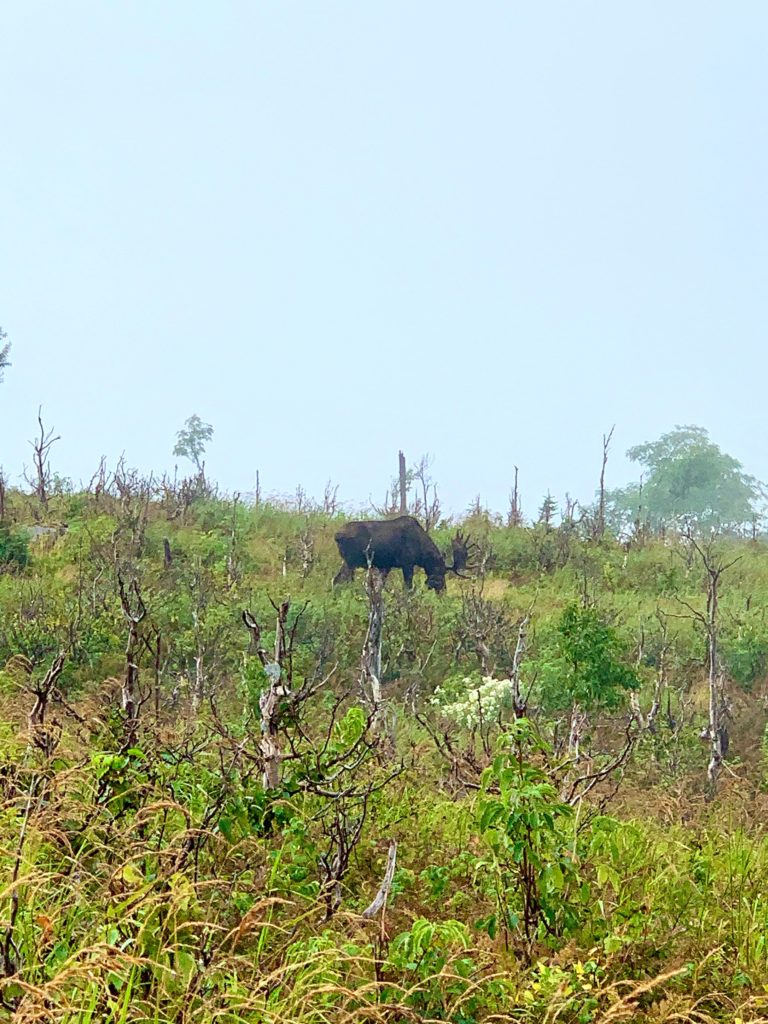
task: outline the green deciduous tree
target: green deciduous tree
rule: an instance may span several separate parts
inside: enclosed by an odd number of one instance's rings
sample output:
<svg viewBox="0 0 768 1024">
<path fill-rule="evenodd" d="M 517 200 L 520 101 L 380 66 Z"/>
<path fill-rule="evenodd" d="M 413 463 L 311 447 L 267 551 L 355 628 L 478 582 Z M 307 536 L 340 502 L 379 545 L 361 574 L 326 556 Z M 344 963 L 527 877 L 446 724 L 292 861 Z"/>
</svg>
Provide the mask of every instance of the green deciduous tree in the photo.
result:
<svg viewBox="0 0 768 1024">
<path fill-rule="evenodd" d="M 197 414 L 193 414 L 186 421 L 184 426 L 177 434 L 177 439 L 173 451 L 174 456 L 178 456 L 186 458 L 193 462 L 198 472 L 203 472 L 203 457 L 205 453 L 207 443 L 211 440 L 214 431 L 211 425 L 203 422 Z"/>
<path fill-rule="evenodd" d="M 687 520 L 706 528 L 719 527 L 734 528 L 752 520 L 761 491 L 759 483 L 752 477 L 744 473 L 742 465 L 733 457 L 725 453 L 710 439 L 706 430 L 696 426 L 678 426 L 657 440 L 630 448 L 626 455 L 644 468 L 643 482 L 610 492 L 609 499 L 614 525 L 623 526 L 638 520 L 655 527 Z"/>
<path fill-rule="evenodd" d="M 477 809 L 477 826 L 492 855 L 485 868 L 492 874 L 498 911 L 482 923 L 492 937 L 499 928 L 509 935 L 517 933 L 524 939 L 526 954 L 531 955 L 535 940 L 562 933 L 576 926 L 579 917 L 578 898 L 589 894 L 582 891 L 569 834 L 573 809 L 561 800 L 545 771 L 531 760 L 547 750 L 536 734 L 529 719 L 521 718 L 511 725 L 508 735 L 499 741 L 499 753 L 483 774 L 481 796 Z"/>
<path fill-rule="evenodd" d="M 576 704 L 588 712 L 597 709 L 611 709 L 617 707 L 626 691 L 637 688 L 639 681 L 635 671 L 628 663 L 628 651 L 614 627 L 605 622 L 597 608 L 591 606 L 583 607 L 574 603 L 567 606 L 562 613 L 549 640 L 545 645 L 537 667 L 540 671 L 542 702 L 551 710 L 564 710 Z"/>
</svg>

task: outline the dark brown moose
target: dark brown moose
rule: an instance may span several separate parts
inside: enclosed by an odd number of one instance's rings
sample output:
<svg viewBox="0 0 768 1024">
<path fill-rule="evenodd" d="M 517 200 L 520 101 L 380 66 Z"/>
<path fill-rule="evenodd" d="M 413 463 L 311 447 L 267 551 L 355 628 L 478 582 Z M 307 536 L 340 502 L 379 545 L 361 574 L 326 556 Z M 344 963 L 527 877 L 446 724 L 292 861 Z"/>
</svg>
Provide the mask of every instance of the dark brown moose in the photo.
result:
<svg viewBox="0 0 768 1024">
<path fill-rule="evenodd" d="M 409 589 L 412 585 L 415 566 L 423 567 L 427 576 L 427 586 L 438 592 L 444 591 L 446 572 L 452 572 L 460 576 L 467 565 L 470 547 L 460 532 L 452 539 L 453 565 L 447 565 L 440 551 L 416 519 L 408 515 L 381 521 L 351 521 L 334 535 L 344 564 L 334 579 L 334 585 L 351 580 L 356 568 L 366 568 L 370 565 L 385 573 L 396 568 L 402 569 L 404 584 Z"/>
</svg>

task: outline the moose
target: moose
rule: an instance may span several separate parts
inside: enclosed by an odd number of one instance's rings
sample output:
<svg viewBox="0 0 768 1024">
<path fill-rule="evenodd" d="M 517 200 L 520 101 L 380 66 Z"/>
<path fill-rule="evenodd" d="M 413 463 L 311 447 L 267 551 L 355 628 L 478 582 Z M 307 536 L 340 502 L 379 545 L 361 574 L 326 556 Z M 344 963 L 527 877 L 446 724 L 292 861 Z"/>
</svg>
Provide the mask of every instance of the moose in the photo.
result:
<svg viewBox="0 0 768 1024">
<path fill-rule="evenodd" d="M 450 571 L 461 577 L 469 558 L 469 544 L 459 531 L 452 540 L 453 564 L 449 566 L 438 548 L 416 519 L 404 515 L 390 520 L 349 522 L 335 534 L 335 540 L 344 563 L 333 582 L 334 586 L 353 579 L 355 569 L 373 566 L 385 574 L 396 567 L 402 570 L 405 588 L 412 588 L 415 566 L 423 567 L 427 576 L 427 586 L 440 593 L 445 590 L 445 576 Z"/>
</svg>

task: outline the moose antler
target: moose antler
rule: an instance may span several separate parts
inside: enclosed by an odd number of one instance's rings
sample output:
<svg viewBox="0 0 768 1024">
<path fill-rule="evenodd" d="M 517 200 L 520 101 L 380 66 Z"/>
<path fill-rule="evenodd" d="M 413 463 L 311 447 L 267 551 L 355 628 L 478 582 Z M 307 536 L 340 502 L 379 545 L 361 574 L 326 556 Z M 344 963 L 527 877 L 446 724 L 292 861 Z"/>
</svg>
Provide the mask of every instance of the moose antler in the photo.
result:
<svg viewBox="0 0 768 1024">
<path fill-rule="evenodd" d="M 470 551 L 476 547 L 461 531 L 457 531 L 451 542 L 453 553 L 453 565 L 449 567 L 456 575 L 462 578 L 469 578 L 462 572 L 466 568 L 469 561 Z"/>
</svg>

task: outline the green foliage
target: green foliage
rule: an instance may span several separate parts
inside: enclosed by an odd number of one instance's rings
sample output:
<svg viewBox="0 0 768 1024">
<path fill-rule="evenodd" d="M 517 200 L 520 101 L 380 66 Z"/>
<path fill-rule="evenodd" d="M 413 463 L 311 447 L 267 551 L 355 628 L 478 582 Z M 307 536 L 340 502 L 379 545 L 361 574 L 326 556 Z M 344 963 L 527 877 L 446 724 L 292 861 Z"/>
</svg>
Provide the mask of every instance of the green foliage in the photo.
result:
<svg viewBox="0 0 768 1024">
<path fill-rule="evenodd" d="M 423 1014 L 440 1019 L 452 1001 L 462 998 L 472 986 L 472 978 L 477 969 L 477 964 L 468 952 L 471 945 L 469 931 L 464 923 L 454 920 L 435 922 L 419 917 L 409 930 L 395 937 L 389 949 L 388 964 L 404 978 L 406 991 L 404 1003 Z M 473 1000 L 465 1010 L 470 1012 L 478 1000 Z"/>
<path fill-rule="evenodd" d="M 528 760 L 531 755 L 546 748 L 536 736 L 528 719 L 516 721 L 510 732 L 499 741 L 500 751 L 483 775 L 483 790 L 477 811 L 477 826 L 492 855 L 486 866 L 492 872 L 497 905 L 495 912 L 481 923 L 492 937 L 499 928 L 521 936 L 529 946 L 534 939 L 566 934 L 578 924 L 580 904 L 589 899 L 588 887 L 581 882 L 576 863 L 572 827 L 573 809 L 562 801 L 545 773 Z"/>
<path fill-rule="evenodd" d="M 644 468 L 643 485 L 634 484 L 625 489 L 611 492 L 608 501 L 619 524 L 628 525 L 639 519 L 641 523 L 648 522 L 653 528 L 690 519 L 703 528 L 720 527 L 733 528 L 752 521 L 761 489 L 755 479 L 745 474 L 740 463 L 710 440 L 706 429 L 694 426 L 679 426 L 656 441 L 632 447 L 627 453 L 629 458 Z"/>
<path fill-rule="evenodd" d="M 204 423 L 196 413 L 187 419 L 183 428 L 178 431 L 176 443 L 173 450 L 175 456 L 183 457 L 191 460 L 199 472 L 202 468 L 202 460 L 206 450 L 206 446 L 213 436 L 213 428 L 210 424 Z"/>
<path fill-rule="evenodd" d="M 521 994 L 523 1009 L 522 1019 L 534 1021 L 547 1020 L 554 1012 L 558 1018 L 580 1024 L 590 1024 L 596 1017 L 600 1006 L 599 988 L 606 974 L 605 970 L 594 958 L 585 961 L 579 960 L 567 966 L 540 961 L 533 966 L 528 984 Z"/>
<path fill-rule="evenodd" d="M 745 689 L 750 690 L 755 683 L 765 676 L 768 669 L 768 627 L 762 618 L 741 623 L 734 631 L 727 631 L 721 640 L 720 651 L 729 677 Z"/>
<path fill-rule="evenodd" d="M 636 689 L 640 682 L 635 670 L 627 664 L 628 652 L 614 627 L 605 623 L 597 608 L 570 603 L 563 611 L 550 635 L 544 643 L 542 652 L 532 668 L 540 673 L 540 692 L 543 705 L 550 710 L 565 710 L 576 704 L 588 711 L 596 708 L 611 709 L 617 707 L 627 690 Z"/>
<path fill-rule="evenodd" d="M 29 560 L 29 552 L 28 541 L 23 531 L 13 530 L 5 524 L 0 524 L 0 571 L 19 570 L 25 568 Z"/>
<path fill-rule="evenodd" d="M 721 1018 L 763 995 L 768 981 L 768 851 L 762 801 L 748 784 L 759 777 L 767 641 L 762 612 L 768 600 L 768 546 L 730 541 L 743 557 L 723 581 L 721 653 L 728 677 L 756 691 L 748 700 L 732 686 L 732 749 L 741 757 L 731 796 L 708 808 L 700 800 L 703 645 L 695 624 L 680 614 L 682 601 L 701 606 L 701 572 L 674 543 L 597 544 L 557 526 L 505 527 L 481 512 L 471 520 L 487 559 L 480 604 L 466 601 L 471 585 L 453 578 L 442 599 L 418 587 L 406 594 L 394 573 L 385 586 L 383 685 L 393 736 L 369 750 L 368 714 L 359 701 L 358 680 L 368 612 L 363 582 L 332 591 L 328 582 L 338 567 L 333 518 L 266 502 L 253 507 L 208 495 L 179 513 L 173 501 L 149 501 L 145 525 L 128 497 L 60 493 L 51 497 L 51 521 L 69 521 L 69 532 L 0 575 L 0 887 L 4 940 L 18 892 L 10 974 L 0 980 L 0 1000 L 20 1003 L 18 1019 L 74 1022 L 216 1021 L 443 1020 L 463 1024 L 502 1019 L 577 1024 L 624 1018 Z M 302 708 L 281 704 L 281 785 L 265 792 L 262 775 L 260 701 L 267 679 L 239 615 L 252 610 L 270 656 L 276 647 L 274 601 L 293 595 L 288 628 L 295 626 L 294 688 L 331 676 Z M 573 808 L 560 796 L 576 773 L 597 771 L 623 743 L 628 718 L 621 701 L 632 687 L 647 711 L 663 649 L 668 683 L 655 733 L 637 744 L 609 818 L 600 808 L 614 794 L 616 775 Z M 499 747 L 460 709 L 469 694 L 501 714 L 508 687 L 483 689 L 475 645 L 487 644 L 494 684 L 509 672 L 520 618 L 534 606 L 522 672 L 535 722 L 517 721 Z M 115 556 L 128 579 L 135 575 L 149 607 L 136 655 L 142 701 L 137 745 L 127 745 L 120 701 L 128 627 L 115 587 Z M 68 658 L 46 721 L 63 729 L 53 757 L 29 742 L 25 722 L 53 654 L 64 649 Z M 574 702 L 590 710 L 591 760 L 562 767 L 542 740 Z M 397 869 L 381 921 L 357 918 L 380 887 L 389 841 L 397 840 Z M 360 827 L 339 886 L 340 906 L 328 922 L 323 859 L 330 864 Z M 210 698 L 193 713 L 186 683 L 201 658 Z M 35 503 L 11 491 L 8 522 L 30 522 Z M 313 564 L 302 566 L 301 538 L 311 531 Z M 458 713 L 434 718 L 436 697 Z M 452 529 L 444 525 L 435 534 L 446 551 Z M 673 968 L 681 974 L 655 989 L 655 980 Z"/>
</svg>

